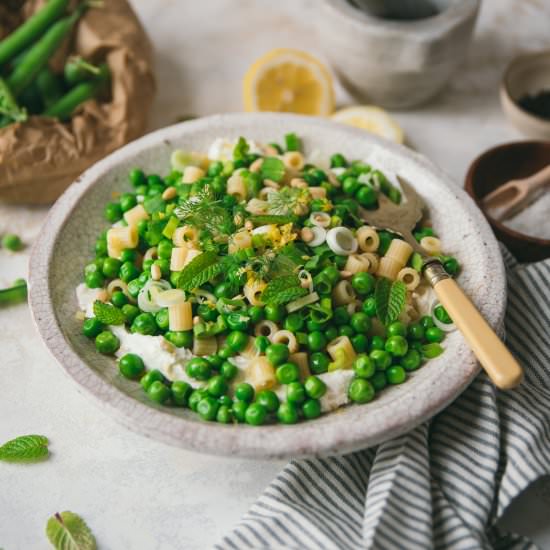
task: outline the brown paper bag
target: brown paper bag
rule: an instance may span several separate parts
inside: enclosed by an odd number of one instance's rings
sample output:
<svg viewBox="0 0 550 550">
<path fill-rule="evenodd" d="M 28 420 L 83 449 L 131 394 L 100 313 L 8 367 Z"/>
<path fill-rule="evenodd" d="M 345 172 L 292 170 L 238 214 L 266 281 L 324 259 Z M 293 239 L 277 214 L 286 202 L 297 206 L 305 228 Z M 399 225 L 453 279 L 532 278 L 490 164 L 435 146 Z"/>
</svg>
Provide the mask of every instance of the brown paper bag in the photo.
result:
<svg viewBox="0 0 550 550">
<path fill-rule="evenodd" d="M 114 150 L 143 134 L 147 126 L 147 118 L 154 94 L 155 85 L 152 68 L 152 48 L 143 28 L 126 0 L 105 0 L 103 8 L 90 9 L 80 21 L 62 59 L 51 60 L 58 68 L 62 66 L 68 53 L 80 55 L 95 62 L 107 60 L 112 76 L 112 89 L 110 102 L 88 101 L 78 109 L 70 122 L 62 123 L 57 120 L 34 116 L 24 123 L 17 123 L 0 130 L 0 201 L 30 204 L 47 204 L 53 202 L 76 177 L 92 164 Z M 24 9 L 36 10 L 42 2 L 26 2 Z M 9 24 L 0 20 L 0 31 Z"/>
</svg>

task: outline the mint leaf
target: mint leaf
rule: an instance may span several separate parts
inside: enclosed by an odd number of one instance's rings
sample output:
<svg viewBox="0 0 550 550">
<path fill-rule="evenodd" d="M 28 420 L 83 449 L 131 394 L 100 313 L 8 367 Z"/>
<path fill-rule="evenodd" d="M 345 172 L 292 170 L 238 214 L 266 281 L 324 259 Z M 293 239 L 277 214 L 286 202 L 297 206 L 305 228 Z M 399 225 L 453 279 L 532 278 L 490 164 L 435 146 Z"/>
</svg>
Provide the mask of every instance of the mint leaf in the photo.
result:
<svg viewBox="0 0 550 550">
<path fill-rule="evenodd" d="M 203 252 L 194 258 L 181 272 L 177 282 L 177 287 L 184 290 L 189 291 L 199 287 L 220 273 L 224 270 L 224 264 L 218 260 L 216 252 L 212 251 Z"/>
<path fill-rule="evenodd" d="M 144 201 L 143 206 L 148 214 L 152 214 L 160 212 L 164 212 L 166 207 L 166 203 L 163 199 L 161 195 L 156 195 L 149 198 Z"/>
<path fill-rule="evenodd" d="M 125 317 L 121 310 L 112 305 L 96 300 L 93 305 L 93 309 L 94 315 L 100 322 L 106 325 L 121 325 L 125 323 Z"/>
<path fill-rule="evenodd" d="M 255 215 L 248 218 L 250 221 L 256 225 L 267 225 L 271 224 L 284 225 L 289 223 L 293 223 L 296 221 L 296 217 L 291 215 Z"/>
<path fill-rule="evenodd" d="M 278 182 L 283 178 L 285 171 L 284 163 L 279 159 L 275 157 L 265 157 L 262 163 L 260 172 L 263 179 L 269 179 L 273 181 Z"/>
<path fill-rule="evenodd" d="M 249 150 L 249 145 L 244 137 L 239 137 L 238 141 L 233 150 L 233 161 L 241 160 L 245 160 Z"/>
<path fill-rule="evenodd" d="M 82 518 L 76 514 L 66 511 L 65 512 L 57 513 L 48 520 L 46 528 L 46 533 L 49 540 L 56 550 L 96 550 L 97 547 L 95 538 L 91 531 Z"/>
<path fill-rule="evenodd" d="M 423 357 L 430 359 L 437 357 L 442 354 L 444 350 L 442 346 L 438 343 L 431 343 L 422 346 L 422 353 Z"/>
<path fill-rule="evenodd" d="M 270 281 L 262 293 L 261 300 L 266 303 L 274 305 L 282 305 L 306 295 L 308 291 L 300 286 L 300 281 L 297 275 L 288 275 L 284 276 L 278 277 Z"/>
<path fill-rule="evenodd" d="M 387 325 L 395 321 L 401 312 L 405 304 L 407 290 L 405 284 L 400 281 L 394 281 L 383 277 L 377 280 L 375 291 L 376 312 L 379 319 L 383 324 Z"/>
<path fill-rule="evenodd" d="M 13 462 L 29 462 L 38 461 L 48 456 L 48 445 L 49 441 L 46 437 L 38 435 L 28 435 L 18 437 L 6 443 L 0 447 L 0 461 Z"/>
</svg>

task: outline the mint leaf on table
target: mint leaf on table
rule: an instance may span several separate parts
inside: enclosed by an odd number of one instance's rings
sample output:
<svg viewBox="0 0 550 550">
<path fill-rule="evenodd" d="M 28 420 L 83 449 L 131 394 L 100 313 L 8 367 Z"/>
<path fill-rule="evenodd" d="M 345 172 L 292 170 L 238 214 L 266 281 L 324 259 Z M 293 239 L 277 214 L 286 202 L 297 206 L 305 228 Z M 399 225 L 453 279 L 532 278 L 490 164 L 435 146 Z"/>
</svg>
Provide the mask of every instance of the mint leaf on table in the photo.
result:
<svg viewBox="0 0 550 550">
<path fill-rule="evenodd" d="M 56 550 L 96 550 L 97 547 L 95 538 L 91 531 L 82 518 L 76 514 L 66 511 L 65 512 L 57 513 L 48 520 L 46 528 L 46 534 L 49 540 Z"/>
<path fill-rule="evenodd" d="M 285 171 L 285 167 L 283 162 L 279 159 L 275 157 L 267 157 L 263 159 L 260 171 L 261 175 L 263 179 L 269 179 L 273 181 L 278 182 L 283 178 Z"/>
<path fill-rule="evenodd" d="M 49 441 L 46 437 L 38 435 L 21 436 L 9 441 L 0 447 L 0 461 L 13 462 L 33 462 L 41 460 L 45 458 L 49 455 L 48 446 Z"/>
<path fill-rule="evenodd" d="M 270 281 L 262 293 L 261 298 L 262 301 L 268 304 L 277 305 L 282 305 L 306 295 L 308 291 L 300 286 L 300 281 L 297 275 L 290 275 L 278 277 Z"/>
<path fill-rule="evenodd" d="M 102 323 L 106 325 L 121 325 L 125 323 L 125 317 L 121 310 L 112 305 L 96 300 L 93 305 L 93 311 L 96 318 Z"/>
<path fill-rule="evenodd" d="M 184 290 L 189 291 L 199 287 L 220 273 L 225 270 L 225 265 L 219 261 L 218 257 L 215 251 L 206 251 L 197 256 L 181 271 L 177 283 L 177 287 Z"/>
<path fill-rule="evenodd" d="M 405 284 L 400 281 L 392 281 L 383 277 L 377 280 L 375 291 L 376 312 L 379 319 L 383 324 L 387 325 L 397 320 L 405 304 L 407 290 Z"/>
</svg>

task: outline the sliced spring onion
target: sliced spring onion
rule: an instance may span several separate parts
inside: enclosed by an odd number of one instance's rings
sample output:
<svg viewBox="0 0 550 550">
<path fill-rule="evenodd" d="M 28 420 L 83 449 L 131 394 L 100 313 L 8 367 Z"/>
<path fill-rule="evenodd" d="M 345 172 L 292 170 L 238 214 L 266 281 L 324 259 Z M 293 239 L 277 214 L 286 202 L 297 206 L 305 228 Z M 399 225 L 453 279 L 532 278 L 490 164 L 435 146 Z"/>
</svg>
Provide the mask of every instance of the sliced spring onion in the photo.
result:
<svg viewBox="0 0 550 550">
<path fill-rule="evenodd" d="M 315 226 L 326 228 L 326 227 L 330 226 L 331 221 L 331 217 L 328 213 L 324 212 L 312 212 L 309 217 L 309 221 Z"/>
<path fill-rule="evenodd" d="M 307 243 L 311 247 L 316 247 L 324 243 L 327 235 L 327 231 L 322 227 L 315 226 L 310 229 L 314 235 L 313 239 Z"/>
<path fill-rule="evenodd" d="M 165 291 L 159 292 L 156 298 L 156 302 L 159 306 L 164 307 L 168 307 L 186 302 L 186 296 L 184 291 L 180 289 L 171 289 Z"/>
<path fill-rule="evenodd" d="M 150 279 L 139 292 L 137 301 L 140 309 L 145 312 L 152 313 L 158 312 L 164 306 L 160 306 L 157 302 L 158 295 L 162 292 L 172 289 L 170 283 L 164 280 L 155 281 Z"/>
<path fill-rule="evenodd" d="M 319 300 L 319 296 L 315 291 L 309 294 L 294 301 L 287 303 L 286 308 L 288 313 L 292 313 L 298 310 Z"/>
<path fill-rule="evenodd" d="M 339 226 L 329 230 L 326 236 L 326 240 L 327 244 L 334 253 L 340 255 L 349 255 L 355 253 L 358 248 L 358 242 L 353 234 L 347 227 Z"/>
<path fill-rule="evenodd" d="M 434 300 L 431 306 L 430 310 L 430 314 L 432 317 L 434 324 L 443 331 L 448 333 L 456 330 L 456 327 L 454 323 L 449 323 L 451 324 L 444 323 L 438 319 L 435 315 L 435 307 L 442 305 L 436 300 Z"/>
</svg>

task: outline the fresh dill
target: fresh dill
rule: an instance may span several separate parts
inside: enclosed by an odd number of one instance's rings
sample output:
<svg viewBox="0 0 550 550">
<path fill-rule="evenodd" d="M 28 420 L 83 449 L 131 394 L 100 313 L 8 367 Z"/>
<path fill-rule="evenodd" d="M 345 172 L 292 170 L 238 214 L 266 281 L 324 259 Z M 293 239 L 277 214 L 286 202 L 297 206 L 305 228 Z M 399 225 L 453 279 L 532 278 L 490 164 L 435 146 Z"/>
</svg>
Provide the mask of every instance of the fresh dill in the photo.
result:
<svg viewBox="0 0 550 550">
<path fill-rule="evenodd" d="M 307 189 L 285 187 L 279 191 L 269 193 L 267 198 L 268 204 L 268 210 L 269 214 L 282 216 L 301 215 L 307 211 L 307 205 L 311 198 L 311 196 Z"/>
</svg>

